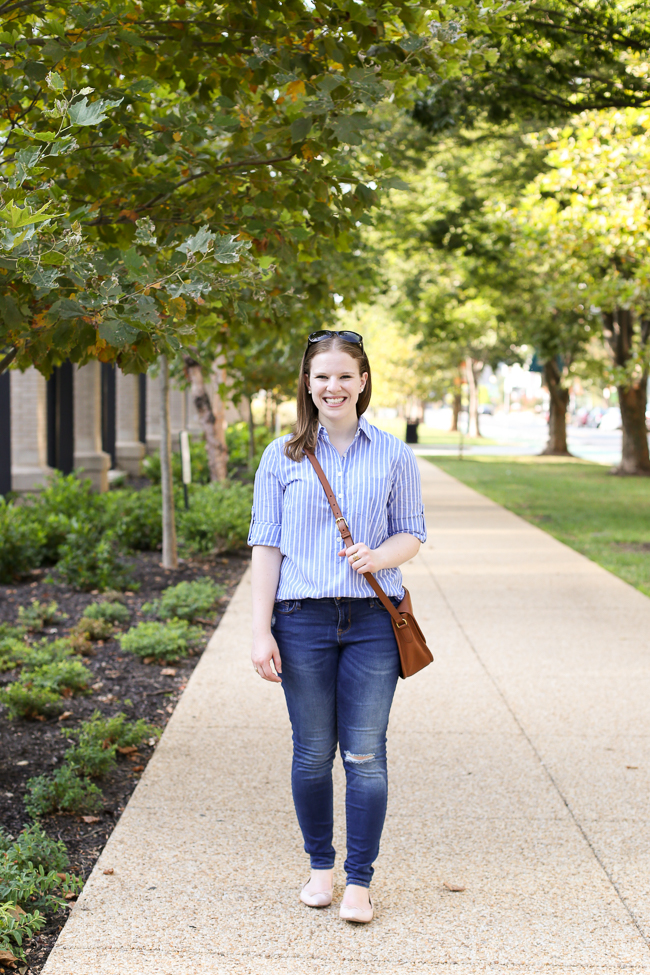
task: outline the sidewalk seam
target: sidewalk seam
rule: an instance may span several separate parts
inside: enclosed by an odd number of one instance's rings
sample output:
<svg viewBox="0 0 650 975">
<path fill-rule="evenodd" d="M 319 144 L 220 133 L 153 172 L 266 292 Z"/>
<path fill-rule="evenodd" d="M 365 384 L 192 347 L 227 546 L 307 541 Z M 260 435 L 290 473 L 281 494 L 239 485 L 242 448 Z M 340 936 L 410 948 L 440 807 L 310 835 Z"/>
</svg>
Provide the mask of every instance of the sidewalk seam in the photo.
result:
<svg viewBox="0 0 650 975">
<path fill-rule="evenodd" d="M 638 920 L 617 885 L 613 877 L 601 859 L 589 837 L 555 779 L 495 678 L 489 670 L 476 647 L 470 638 L 430 565 L 427 558 L 423 558 L 426 569 L 455 622 L 476 659 L 502 701 L 559 797 L 602 871 L 647 947 L 650 949 L 650 940 L 645 934 Z"/>
</svg>

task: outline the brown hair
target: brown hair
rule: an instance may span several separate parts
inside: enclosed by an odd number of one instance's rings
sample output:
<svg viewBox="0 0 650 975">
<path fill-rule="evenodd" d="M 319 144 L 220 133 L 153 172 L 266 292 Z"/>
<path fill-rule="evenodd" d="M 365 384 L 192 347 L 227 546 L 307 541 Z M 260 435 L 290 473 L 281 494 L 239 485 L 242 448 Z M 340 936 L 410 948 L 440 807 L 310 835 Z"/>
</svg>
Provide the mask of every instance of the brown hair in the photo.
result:
<svg viewBox="0 0 650 975">
<path fill-rule="evenodd" d="M 328 351 L 335 350 L 347 353 L 359 364 L 359 374 L 368 373 L 367 381 L 356 403 L 357 416 L 362 415 L 368 407 L 372 394 L 371 372 L 368 359 L 361 345 L 347 341 L 340 336 L 333 334 L 318 342 L 308 343 L 303 356 L 298 379 L 297 402 L 297 419 L 292 436 L 285 442 L 284 451 L 287 457 L 296 462 L 303 460 L 305 450 L 313 452 L 316 446 L 318 426 L 318 411 L 309 394 L 305 378 L 309 376 L 311 363 L 315 355 Z"/>
</svg>

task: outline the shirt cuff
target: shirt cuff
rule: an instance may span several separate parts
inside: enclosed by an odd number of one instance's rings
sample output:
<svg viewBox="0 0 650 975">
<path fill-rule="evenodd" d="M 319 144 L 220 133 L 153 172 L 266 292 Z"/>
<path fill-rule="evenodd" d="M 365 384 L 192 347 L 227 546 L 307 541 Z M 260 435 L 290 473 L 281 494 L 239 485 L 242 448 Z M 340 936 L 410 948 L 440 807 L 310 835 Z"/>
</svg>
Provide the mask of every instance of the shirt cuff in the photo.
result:
<svg viewBox="0 0 650 975">
<path fill-rule="evenodd" d="M 281 538 L 281 525 L 271 523 L 257 522 L 253 522 L 250 528 L 247 545 L 251 546 L 260 545 L 280 548 Z"/>
<path fill-rule="evenodd" d="M 409 518 L 408 517 L 392 521 L 388 529 L 388 537 L 402 533 L 407 533 L 413 536 L 423 543 L 426 542 L 427 534 L 423 518 L 419 517 Z"/>
</svg>

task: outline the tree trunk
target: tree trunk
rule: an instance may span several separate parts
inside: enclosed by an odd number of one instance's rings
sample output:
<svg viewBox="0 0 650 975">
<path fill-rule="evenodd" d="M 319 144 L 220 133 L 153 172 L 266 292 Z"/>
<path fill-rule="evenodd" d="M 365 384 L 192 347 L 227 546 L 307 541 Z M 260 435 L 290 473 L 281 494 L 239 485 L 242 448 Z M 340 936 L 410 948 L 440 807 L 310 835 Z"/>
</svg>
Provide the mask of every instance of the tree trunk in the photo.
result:
<svg viewBox="0 0 650 975">
<path fill-rule="evenodd" d="M 621 475 L 650 475 L 650 461 L 645 416 L 647 404 L 647 389 L 648 371 L 644 368 L 641 374 L 631 378 L 629 382 L 617 385 L 623 430 L 621 464 L 611 472 Z M 603 317 L 606 337 L 609 345 L 614 365 L 620 368 L 626 368 L 632 353 L 634 338 L 634 323 L 632 311 L 628 309 L 616 308 L 613 313 L 605 313 Z M 650 320 L 640 320 L 640 337 L 642 350 L 646 349 L 650 335 Z"/>
<path fill-rule="evenodd" d="M 169 365 L 166 357 L 162 356 L 160 362 L 161 422 L 161 440 L 160 449 L 162 504 L 162 567 L 167 568 L 176 568 L 178 564 L 175 522 L 172 474 L 172 442 L 169 397 Z"/>
<path fill-rule="evenodd" d="M 229 456 L 225 430 L 226 426 L 226 407 L 221 395 L 219 388 L 226 380 L 226 373 L 225 368 L 216 362 L 213 365 L 212 373 L 216 388 L 213 399 L 213 410 L 215 417 L 215 423 L 214 428 L 219 447 L 219 455 L 221 462 L 223 476 L 218 480 L 226 481 L 228 474 L 227 468 Z"/>
<path fill-rule="evenodd" d="M 544 382 L 549 391 L 550 399 L 548 441 L 541 455 L 572 456 L 567 447 L 566 417 L 570 395 L 568 390 L 561 385 L 562 376 L 556 360 L 552 359 L 545 363 L 543 368 Z"/>
<path fill-rule="evenodd" d="M 248 408 L 248 417 L 249 439 L 249 465 L 252 467 L 255 455 L 255 425 L 252 410 L 252 398 L 247 396 Z"/>
<path fill-rule="evenodd" d="M 452 420 L 450 432 L 458 432 L 458 425 L 461 406 L 461 396 L 460 392 L 454 392 L 453 396 L 452 411 Z"/>
<path fill-rule="evenodd" d="M 468 357 L 465 361 L 465 373 L 468 386 L 469 401 L 468 406 L 468 436 L 477 438 L 482 436 L 480 431 L 478 407 L 478 379 L 483 368 L 483 362 L 478 361 Z"/>
<path fill-rule="evenodd" d="M 650 459 L 645 416 L 647 405 L 647 388 L 648 374 L 645 370 L 639 380 L 626 386 L 617 386 L 621 412 L 623 432 L 621 464 L 615 469 L 615 473 L 623 475 L 650 475 Z"/>
<path fill-rule="evenodd" d="M 226 481 L 226 466 L 227 462 L 217 428 L 217 419 L 213 411 L 209 394 L 206 388 L 201 365 L 189 356 L 184 358 L 185 368 L 185 373 L 191 385 L 191 394 L 194 407 L 204 434 L 211 481 Z"/>
</svg>

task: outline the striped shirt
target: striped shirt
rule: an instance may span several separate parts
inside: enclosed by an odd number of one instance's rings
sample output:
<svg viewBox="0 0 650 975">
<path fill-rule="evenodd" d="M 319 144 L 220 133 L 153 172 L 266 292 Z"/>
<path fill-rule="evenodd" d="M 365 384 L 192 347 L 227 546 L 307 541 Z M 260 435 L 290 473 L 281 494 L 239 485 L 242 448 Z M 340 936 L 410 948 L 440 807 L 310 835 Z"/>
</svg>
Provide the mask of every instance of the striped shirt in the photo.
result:
<svg viewBox="0 0 650 975">
<path fill-rule="evenodd" d="M 335 597 L 363 598 L 375 595 L 366 580 L 352 569 L 347 559 L 338 555 L 342 541 L 324 491 L 312 466 L 306 458 L 298 464 L 284 455 L 286 436 L 275 440 L 266 448 L 256 475 L 252 516 L 248 544 L 278 547 L 283 555 L 276 600 Z M 375 549 L 391 536 L 400 533 L 408 533 L 425 542 L 426 536 L 419 471 L 412 451 L 399 439 L 373 426 L 362 416 L 352 443 L 342 457 L 330 441 L 326 429 L 319 424 L 316 455 L 332 487 L 355 542 L 362 542 Z M 378 571 L 376 577 L 388 595 L 403 598 L 402 576 L 399 567 Z"/>
</svg>

